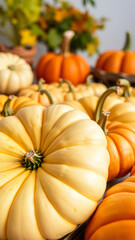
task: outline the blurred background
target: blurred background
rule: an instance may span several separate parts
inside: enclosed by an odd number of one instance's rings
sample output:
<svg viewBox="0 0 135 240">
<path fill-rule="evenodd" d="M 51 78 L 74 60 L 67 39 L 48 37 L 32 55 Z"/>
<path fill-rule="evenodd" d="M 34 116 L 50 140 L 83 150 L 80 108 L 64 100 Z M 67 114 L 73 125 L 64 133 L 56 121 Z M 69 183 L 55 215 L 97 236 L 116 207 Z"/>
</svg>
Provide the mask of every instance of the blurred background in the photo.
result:
<svg viewBox="0 0 135 240">
<path fill-rule="evenodd" d="M 94 65 L 97 58 L 97 52 L 99 53 L 109 49 L 120 49 L 124 46 L 125 36 L 126 31 L 130 31 L 132 34 L 132 46 L 135 50 L 135 28 L 134 24 L 135 20 L 135 16 L 134 12 L 135 6 L 135 0 L 126 1 L 128 0 L 116 0 L 118 1 L 110 0 L 103 0 L 105 1 L 98 0 L 94 1 L 68 0 L 67 3 L 76 9 L 82 12 L 82 13 L 86 12 L 96 20 L 101 25 L 104 24 L 104 27 L 100 26 L 100 28 L 95 29 L 95 34 L 98 40 L 98 51 L 93 50 L 93 46 L 89 46 L 89 53 L 87 49 L 77 49 L 76 52 L 83 56 L 88 60 L 90 65 Z M 18 13 L 17 5 L 21 1 L 11 0 L 13 1 L 5 0 L 0 0 L 0 16 L 1 20 L 0 29 L 0 44 L 10 45 L 9 39 L 3 32 L 7 33 L 7 28 L 5 27 L 6 17 L 12 17 L 12 24 L 16 25 L 16 18 L 21 18 L 21 13 L 24 19 L 23 12 L 22 14 L 20 10 L 20 17 Z M 34 28 L 35 26 L 33 25 L 33 32 L 37 31 L 37 42 L 36 40 L 37 53 L 34 59 L 34 64 L 35 66 L 41 55 L 49 50 L 47 43 L 41 40 L 42 36 L 44 38 L 46 37 L 39 34 L 39 29 Z M 45 5 L 43 4 L 55 5 L 59 6 L 58 1 L 44 1 L 32 0 L 34 1 L 29 0 L 29 4 L 24 0 L 24 9 L 26 3 L 28 11 L 30 6 L 34 8 L 34 4 L 37 10 L 40 4 L 42 4 L 43 13 L 40 13 L 34 21 L 39 23 L 39 18 L 45 14 Z M 9 4 L 10 12 L 16 10 L 15 15 L 11 16 L 12 14 L 8 12 L 3 13 L 3 8 L 5 8 L 6 4 Z M 52 41 L 55 37 L 52 32 L 48 37 L 48 41 Z M 11 2 L 14 6 L 14 10 L 10 6 Z M 66 6 L 66 1 L 64 1 L 62 6 Z M 37 16 L 37 11 L 35 14 L 30 13 L 32 18 L 36 13 Z M 12 31 L 11 26 L 7 24 L 9 29 Z M 54 51 L 58 51 L 59 48 L 55 48 Z M 44 32 L 46 33 L 46 28 L 43 28 Z M 15 32 L 14 36 L 17 38 L 17 34 Z M 45 23 L 42 22 L 42 28 Z M 82 27 L 78 24 L 79 28 Z M 56 41 L 59 41 L 58 37 Z M 60 13 L 58 14 L 62 17 Z M 100 21 L 102 17 L 102 22 Z M 61 17 L 61 21 L 63 20 Z"/>
</svg>

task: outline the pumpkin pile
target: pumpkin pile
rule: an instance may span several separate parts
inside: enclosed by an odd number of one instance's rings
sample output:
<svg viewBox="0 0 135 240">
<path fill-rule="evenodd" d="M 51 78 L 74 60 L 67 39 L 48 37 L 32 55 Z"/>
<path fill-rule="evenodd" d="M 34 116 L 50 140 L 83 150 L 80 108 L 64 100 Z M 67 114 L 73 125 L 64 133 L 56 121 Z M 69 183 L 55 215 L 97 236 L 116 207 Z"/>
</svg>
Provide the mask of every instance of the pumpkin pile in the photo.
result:
<svg viewBox="0 0 135 240">
<path fill-rule="evenodd" d="M 30 66 L 17 56 L 10 54 L 0 53 L 0 180 L 0 204 L 1 208 L 0 219 L 0 240 L 44 240 L 59 239 L 74 231 L 79 224 L 89 221 L 85 231 L 85 240 L 106 240 L 110 239 L 123 240 L 133 240 L 135 214 L 134 210 L 135 154 L 135 88 L 131 87 L 129 81 L 123 78 L 118 78 L 115 85 L 108 88 L 103 84 L 94 82 L 88 62 L 77 54 L 70 53 L 70 42 L 74 34 L 71 30 L 64 34 L 60 53 L 46 53 L 40 58 L 35 70 L 38 84 L 33 83 L 33 72 Z M 128 74 L 134 74 L 133 69 L 126 62 L 130 57 L 134 61 L 133 53 L 126 48 L 131 39 L 128 33 L 125 50 L 129 52 L 109 52 L 101 56 L 97 63 L 97 67 L 102 68 L 107 71 L 122 71 Z M 107 182 L 124 177 L 131 172 L 132 177 L 127 178 L 124 182 L 114 186 L 105 193 Z M 124 61 L 122 68 L 120 59 Z M 98 207 L 99 200 L 102 200 Z"/>
</svg>

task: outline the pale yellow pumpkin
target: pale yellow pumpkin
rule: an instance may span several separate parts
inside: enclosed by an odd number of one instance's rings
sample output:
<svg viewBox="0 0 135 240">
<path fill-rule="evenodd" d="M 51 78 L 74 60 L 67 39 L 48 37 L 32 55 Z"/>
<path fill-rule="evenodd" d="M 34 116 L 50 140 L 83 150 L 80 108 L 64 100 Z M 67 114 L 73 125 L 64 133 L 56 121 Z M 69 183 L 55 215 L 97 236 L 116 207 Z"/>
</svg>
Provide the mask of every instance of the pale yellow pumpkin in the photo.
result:
<svg viewBox="0 0 135 240">
<path fill-rule="evenodd" d="M 5 240 L 16 240 L 23 239 L 32 240 L 57 239 L 62 237 L 75 229 L 77 225 L 84 222 L 94 211 L 105 190 L 108 171 L 109 159 L 109 155 L 106 149 L 107 144 L 105 136 L 101 128 L 84 113 L 69 106 L 63 105 L 51 105 L 50 107 L 36 106 L 26 107 L 18 111 L 16 115 L 5 118 L 0 121 L 0 204 L 1 208 L 0 215 L 0 239 Z"/>
<path fill-rule="evenodd" d="M 11 94 L 17 93 L 19 90 L 30 85 L 33 81 L 33 73 L 31 68 L 29 64 L 23 59 L 16 55 L 9 53 L 0 53 L 0 93 Z"/>
</svg>

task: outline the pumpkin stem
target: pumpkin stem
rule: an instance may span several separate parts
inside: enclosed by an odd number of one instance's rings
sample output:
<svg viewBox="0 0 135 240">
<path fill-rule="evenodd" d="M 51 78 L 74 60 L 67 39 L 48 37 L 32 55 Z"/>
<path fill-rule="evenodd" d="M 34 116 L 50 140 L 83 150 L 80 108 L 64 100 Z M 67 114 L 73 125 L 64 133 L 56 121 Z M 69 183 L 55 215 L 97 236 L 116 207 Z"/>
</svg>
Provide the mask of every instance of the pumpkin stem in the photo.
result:
<svg viewBox="0 0 135 240">
<path fill-rule="evenodd" d="M 29 151 L 25 154 L 23 158 L 22 165 L 28 170 L 34 170 L 41 166 L 41 165 L 43 161 L 43 156 L 40 152 L 31 150 Z"/>
<path fill-rule="evenodd" d="M 63 79 L 61 78 L 59 78 L 58 82 L 59 80 L 59 86 L 57 87 L 62 87 Z"/>
<path fill-rule="evenodd" d="M 62 83 L 67 83 L 67 84 L 69 88 L 69 92 L 74 92 L 73 86 L 71 82 L 68 80 L 64 80 L 60 79 L 59 81 Z"/>
<path fill-rule="evenodd" d="M 110 113 L 109 111 L 103 110 L 99 119 L 97 123 L 98 123 L 98 124 L 102 129 L 104 131 L 105 135 L 109 132 L 108 131 L 106 128 L 106 123 Z"/>
<path fill-rule="evenodd" d="M 124 79 L 118 79 L 117 81 L 117 85 L 120 86 L 124 87 L 124 91 L 122 96 L 124 96 L 126 98 L 131 96 L 130 89 L 129 91 L 130 87 L 130 84 L 128 80 Z"/>
<path fill-rule="evenodd" d="M 38 86 L 38 91 L 40 92 L 43 88 L 43 83 L 45 83 L 45 80 L 41 78 L 39 81 Z"/>
<path fill-rule="evenodd" d="M 8 68 L 10 70 L 15 70 L 15 66 L 13 65 L 9 65 Z"/>
<path fill-rule="evenodd" d="M 71 39 L 72 39 L 74 35 L 74 31 L 70 30 L 64 32 L 62 41 L 61 52 L 60 54 L 63 56 L 68 56 L 68 55 L 70 51 L 70 45 Z"/>
<path fill-rule="evenodd" d="M 10 103 L 14 98 L 14 95 L 10 95 L 7 100 L 4 104 L 3 109 L 1 113 L 1 115 L 5 117 L 10 116 L 12 116 L 14 114 L 13 110 L 9 107 Z"/>
<path fill-rule="evenodd" d="M 131 51 L 132 47 L 132 40 L 131 33 L 130 32 L 126 32 L 126 39 L 125 44 L 122 50 L 125 51 Z"/>
<path fill-rule="evenodd" d="M 115 93 L 119 95 L 120 93 L 120 87 L 116 86 L 112 86 L 114 87 L 107 88 L 109 89 L 105 91 L 101 96 L 98 101 L 95 112 L 95 118 L 94 116 L 95 121 L 99 122 L 98 121 L 100 118 L 103 108 L 104 103 L 106 99 L 110 94 Z"/>
<path fill-rule="evenodd" d="M 92 75 L 88 75 L 88 77 L 86 79 L 86 86 L 90 86 L 92 82 L 91 79 L 92 81 L 93 76 Z"/>
<path fill-rule="evenodd" d="M 42 94 L 46 94 L 47 98 L 48 97 L 50 104 L 54 104 L 53 98 L 52 97 L 49 91 L 45 89 L 44 89 L 40 90 L 41 95 Z"/>
</svg>

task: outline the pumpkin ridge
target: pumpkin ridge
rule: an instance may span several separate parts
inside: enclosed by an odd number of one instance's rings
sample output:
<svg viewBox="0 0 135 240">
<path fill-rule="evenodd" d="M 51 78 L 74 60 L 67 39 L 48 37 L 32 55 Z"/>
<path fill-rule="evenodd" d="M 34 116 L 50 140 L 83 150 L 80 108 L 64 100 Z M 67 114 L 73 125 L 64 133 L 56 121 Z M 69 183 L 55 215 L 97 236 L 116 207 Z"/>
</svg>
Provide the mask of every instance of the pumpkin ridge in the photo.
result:
<svg viewBox="0 0 135 240">
<path fill-rule="evenodd" d="M 133 198 L 131 199 L 135 199 L 134 193 L 127 193 L 120 192 L 113 194 L 109 195 L 103 199 L 102 203 L 99 205 L 90 223 L 89 229 L 92 224 L 92 230 L 91 234 L 92 234 L 90 237 L 99 229 L 107 225 L 117 222 L 126 220 L 130 221 L 135 221 L 135 219 L 129 219 L 128 217 L 124 219 L 122 218 L 121 220 L 121 216 L 115 211 L 115 204 L 117 207 L 117 204 L 118 200 L 122 202 L 123 202 L 123 198 L 125 200 L 126 204 L 127 204 L 126 200 L 129 199 L 129 201 L 132 196 Z M 100 216 L 101 218 L 101 212 L 103 215 L 103 212 L 107 211 L 107 208 L 110 207 L 110 205 L 108 205 L 109 202 L 109 204 L 111 203 L 111 213 L 110 215 L 110 211 L 103 220 L 103 223 L 102 221 L 98 222 L 100 221 L 97 222 L 97 215 L 98 217 Z M 127 209 L 125 207 L 125 211 L 124 214 L 126 214 Z M 113 221 L 111 217 L 111 215 L 113 218 Z M 115 184 L 113 187 L 115 188 Z M 123 209 L 119 210 L 122 211 L 122 210 Z M 135 216 L 131 216 L 134 217 L 135 217 Z M 115 214 L 116 212 L 116 216 Z M 135 215 L 134 213 L 133 215 Z M 94 221 L 94 225 L 93 223 Z M 131 213 L 131 210 L 130 211 Z"/>
<path fill-rule="evenodd" d="M 61 137 L 62 133 L 63 135 L 66 130 L 67 132 L 67 129 L 74 126 L 74 124 L 76 124 L 80 122 L 82 122 L 88 120 L 86 121 L 90 120 L 88 118 L 86 119 L 79 119 L 75 121 L 70 124 L 64 129 L 63 129 L 59 135 L 55 138 L 54 138 L 52 142 L 51 140 L 51 144 L 48 146 L 47 147 L 44 152 L 46 153 L 46 151 L 48 156 L 48 151 L 52 146 L 57 139 L 57 138 Z M 95 143 L 95 140 L 89 139 L 89 143 L 88 141 L 86 141 L 82 144 L 88 144 L 88 143 L 93 144 Z M 97 143 L 96 144 L 103 146 L 105 145 L 103 144 L 104 145 L 100 144 L 100 141 L 97 141 L 97 138 L 96 141 Z M 96 122 L 91 120 L 93 123 L 97 125 Z M 75 144 L 75 146 L 80 145 L 82 145 L 78 143 L 79 144 Z M 70 147 L 68 146 L 63 146 L 66 147 Z M 60 149 L 63 148 L 62 146 Z M 69 145 L 72 146 L 74 145 Z"/>
<path fill-rule="evenodd" d="M 59 120 L 63 117 L 66 112 L 63 112 L 59 118 L 58 117 L 57 122 L 56 120 L 54 124 L 48 133 L 47 134 L 44 140 L 44 142 L 45 142 L 48 136 L 49 135 L 51 130 L 55 127 Z M 41 137 L 41 142 L 43 148 L 42 140 L 42 137 Z M 43 119 L 42 126 L 43 129 L 43 125 L 44 119 Z M 44 115 L 43 115 L 43 118 L 46 116 Z M 41 135 L 42 136 L 42 132 L 43 132 L 42 130 Z M 72 110 L 73 110 L 73 109 L 72 108 Z M 71 111 L 71 110 L 70 109 L 70 111 Z M 68 110 L 68 112 L 69 112 L 69 111 Z"/>
<path fill-rule="evenodd" d="M 82 79 L 82 74 L 80 69 L 80 65 L 77 59 L 77 56 L 75 56 L 73 59 L 74 59 L 75 62 L 76 62 L 77 65 L 77 69 L 79 73 L 79 80 L 77 84 L 81 83 L 81 79 Z M 83 79 L 84 80 L 84 79 Z M 84 82 L 84 81 L 83 81 Z"/>
<path fill-rule="evenodd" d="M 42 166 L 43 165 L 44 166 L 46 164 L 54 165 L 52 164 L 61 165 L 65 165 L 65 166 L 74 168 L 78 169 L 89 170 L 88 169 L 81 166 L 79 167 L 80 166 L 75 166 L 65 163 L 58 163 L 52 162 L 54 163 L 50 162 L 45 162 L 47 161 L 43 162 Z M 98 169 L 92 169 L 92 166 L 91 169 L 89 169 L 90 172 L 95 172 L 96 175 L 100 175 L 99 176 L 104 178 L 104 176 L 100 173 L 102 172 L 95 171 Z M 41 167 L 41 168 L 45 170 L 44 167 Z"/>
<path fill-rule="evenodd" d="M 63 134 L 66 129 L 79 121 L 82 121 L 84 119 L 79 119 L 75 120 L 76 121 L 69 123 L 71 124 L 66 125 L 64 129 L 63 127 L 63 130 L 54 138 L 53 139 L 51 142 L 51 144 L 62 134 Z M 71 110 L 67 112 L 65 112 L 63 116 L 61 114 L 61 116 L 58 120 L 58 121 L 67 113 L 68 115 L 71 111 L 75 112 L 73 111 L 79 111 L 77 110 Z M 50 143 L 49 146 L 47 146 L 45 151 L 47 151 L 50 146 Z M 49 131 L 53 130 L 56 125 L 55 123 L 54 127 Z"/>
<path fill-rule="evenodd" d="M 108 138 L 110 142 L 112 142 L 115 147 L 118 157 L 118 166 L 115 167 L 115 173 L 113 173 L 113 175 L 114 176 L 116 177 L 113 177 L 113 179 L 116 178 L 117 178 L 118 175 L 120 171 L 120 158 L 118 150 L 116 145 L 112 138 L 108 135 L 110 134 L 108 134 L 107 133 L 106 138 Z M 111 165 L 111 155 L 110 157 L 110 164 L 108 170 L 108 181 L 111 181 L 112 179 L 112 174 L 112 173 L 110 174 L 112 168 Z M 111 178 L 110 180 L 110 176 L 111 174 Z M 108 144 L 108 139 L 107 142 Z M 110 153 L 109 154 L 110 156 Z"/>
<path fill-rule="evenodd" d="M 40 177 L 39 176 L 40 183 L 44 191 L 44 193 L 46 196 L 48 200 L 58 214 L 68 222 L 74 225 L 76 225 L 76 224 L 72 222 L 65 218 L 65 216 L 61 215 L 61 214 L 55 206 L 48 196 L 46 192 L 45 187 L 44 187 L 42 182 L 41 181 Z M 47 174 L 49 173 L 45 171 Z M 44 171 L 43 168 L 42 170 Z M 52 176 L 51 173 L 50 175 Z M 58 178 L 57 180 L 59 180 Z"/>
<path fill-rule="evenodd" d="M 1 173 L 5 172 L 9 170 L 9 171 L 13 169 L 20 168 L 21 166 L 20 162 L 13 162 L 12 164 L 14 165 L 10 166 L 11 167 L 6 170 L 5 169 L 3 170 L 0 169 L 0 173 Z M 4 164 L 10 164 L 10 163 L 5 161 L 1 161 L 0 164 L 2 167 L 2 164 L 6 163 Z M 17 166 L 14 166 L 15 165 Z M 6 167 L 5 166 L 5 168 L 6 168 Z"/>
<path fill-rule="evenodd" d="M 51 66 L 53 61 L 54 63 L 56 60 L 57 63 L 57 67 L 58 69 L 57 72 L 58 70 L 57 74 L 59 79 L 60 73 L 61 65 L 63 61 L 62 56 L 60 56 L 56 54 L 57 55 L 53 55 L 55 56 L 47 62 L 45 66 L 45 69 L 48 69 L 50 64 Z M 55 78 L 55 81 L 49 81 L 51 80 L 47 81 L 47 83 L 56 82 L 59 81 L 58 80 L 57 78 L 57 81 L 56 80 Z M 43 73 L 43 78 L 46 80 L 45 74 L 46 76 L 45 70 Z M 58 58 L 61 58 L 61 61 L 58 62 Z M 55 71 L 55 76 L 56 74 L 56 69 Z M 54 77 L 53 75 L 52 79 Z M 58 66 L 59 63 L 59 68 Z M 50 75 L 50 72 L 49 73 Z"/>
<path fill-rule="evenodd" d="M 20 117 L 17 117 L 23 126 L 26 132 L 30 139 L 33 145 L 33 140 L 29 134 L 21 119 Z M 33 146 L 34 148 L 34 145 Z"/>
<path fill-rule="evenodd" d="M 82 193 L 78 191 L 75 187 L 76 186 L 73 187 L 64 181 L 63 180 L 59 180 L 61 179 L 55 176 L 51 173 L 45 169 L 43 167 L 42 170 L 43 170 L 47 173 L 54 178 L 56 178 L 56 179 L 64 184 L 69 187 L 73 190 L 75 191 L 84 197 L 90 200 L 91 201 L 95 202 L 96 204 L 97 200 L 92 199 L 91 195 L 90 197 L 85 196 L 83 193 Z M 100 175 L 98 174 L 96 173 L 96 175 Z M 101 174 L 100 176 L 102 177 Z M 104 180 L 106 181 L 105 178 Z M 92 170 L 91 172 L 93 172 Z"/>
<path fill-rule="evenodd" d="M 43 237 L 42 233 L 39 226 L 37 215 L 36 204 L 36 199 L 35 201 L 36 197 L 36 189 L 37 175 L 37 170 L 35 173 L 35 180 L 34 193 L 34 197 L 33 202 L 34 200 L 34 206 L 35 218 L 37 225 L 39 231 L 42 237 Z"/>
<path fill-rule="evenodd" d="M 134 154 L 135 150 L 134 151 L 133 147 L 129 141 L 126 135 L 122 134 L 123 133 L 118 133 L 114 131 L 112 132 L 116 134 L 117 134 L 123 137 L 130 145 L 133 151 Z M 128 128 L 125 129 L 129 131 L 132 133 L 132 131 Z M 121 127 L 120 129 L 122 129 Z"/>
<path fill-rule="evenodd" d="M 26 176 L 26 177 L 17 191 L 13 198 L 11 202 L 7 216 L 7 220 L 8 219 L 12 206 L 16 197 L 18 193 L 21 189 L 24 183 L 29 176 L 30 175 Z M 6 234 L 6 240 L 7 238 L 7 225 L 8 221 L 6 221 L 6 228 L 5 226 L 6 232 L 5 230 Z M 21 172 L 21 174 L 22 174 L 22 173 Z M 19 175 L 18 174 L 18 176 L 19 176 Z M 10 179 L 10 181 L 11 181 L 11 180 Z"/>
<path fill-rule="evenodd" d="M 0 186 L 0 189 L 4 186 L 9 182 L 16 178 L 16 177 L 20 175 L 24 172 L 25 172 L 25 168 L 24 171 L 21 166 L 19 167 L 15 167 L 17 168 L 11 169 L 3 172 L 1 173 L 12 171 L 15 169 L 20 168 L 22 169 L 22 172 L 17 175 L 3 184 L 3 185 Z"/>
<path fill-rule="evenodd" d="M 104 228 L 109 225 L 112 224 L 114 224 L 120 222 L 124 222 L 131 221 L 135 223 L 135 219 L 121 219 L 123 220 L 114 221 L 110 223 L 105 224 L 100 227 L 97 229 L 96 229 L 95 233 L 94 231 L 92 235 L 89 235 L 89 239 L 87 237 L 88 240 L 91 239 L 94 235 L 96 232 L 100 232 L 100 229 Z M 117 238 L 117 240 L 118 240 L 118 239 Z"/>
<path fill-rule="evenodd" d="M 23 146 L 17 142 L 10 136 L 6 134 L 6 133 L 1 130 L 0 131 L 0 132 L 4 134 L 6 136 L 12 140 L 12 142 L 13 142 L 17 145 L 22 149 L 25 151 L 24 146 Z M 12 153 L 10 155 L 14 156 Z M 4 151 L 3 153 L 5 153 Z M 9 115 L 9 117 L 10 117 L 10 116 Z M 2 122 L 2 119 L 1 120 Z M 15 156 L 16 156 L 16 155 L 15 154 Z"/>
<path fill-rule="evenodd" d="M 4 88 L 5 89 L 4 92 L 7 91 L 9 80 L 11 77 L 11 71 L 10 71 L 7 78 L 6 85 Z M 5 70 L 1 70 L 0 74 L 6 70 L 4 69 Z"/>
<path fill-rule="evenodd" d="M 115 141 L 112 135 L 117 135 L 123 138 L 127 143 L 130 147 L 132 151 L 132 155 L 134 156 L 134 154 L 133 150 L 131 146 L 127 140 L 127 139 L 124 138 L 124 137 L 117 133 L 118 134 L 114 133 L 111 133 L 107 135 L 111 135 L 111 137 L 113 141 L 114 142 L 120 157 L 119 159 L 121 158 L 121 154 L 119 148 L 116 143 L 116 139 Z M 121 165 L 121 159 L 120 162 L 120 170 L 118 175 L 116 176 L 119 177 L 119 173 L 120 174 L 122 170 L 122 165 L 121 167 L 122 163 Z M 128 173 L 130 171 L 129 169 Z M 123 162 L 123 161 L 122 160 L 122 162 Z M 132 163 L 132 165 L 133 165 L 133 164 Z M 131 167 L 132 169 L 132 166 Z M 125 174 L 124 173 L 124 175 L 125 175 Z"/>
</svg>

